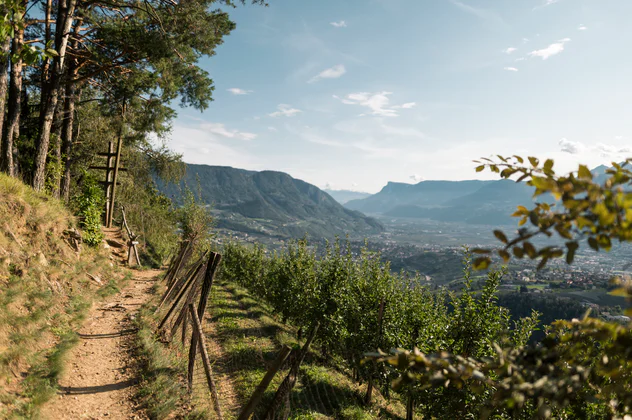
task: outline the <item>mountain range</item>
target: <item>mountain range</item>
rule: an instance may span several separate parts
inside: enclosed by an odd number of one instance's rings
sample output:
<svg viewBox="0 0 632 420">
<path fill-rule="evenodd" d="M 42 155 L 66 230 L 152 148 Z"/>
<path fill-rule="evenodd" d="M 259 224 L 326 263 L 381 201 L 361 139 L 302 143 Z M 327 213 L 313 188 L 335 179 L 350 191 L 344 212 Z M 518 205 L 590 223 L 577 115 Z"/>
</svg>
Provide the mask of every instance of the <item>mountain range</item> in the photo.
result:
<svg viewBox="0 0 632 420">
<path fill-rule="evenodd" d="M 352 200 L 344 204 L 348 208 L 370 214 L 387 216 L 393 218 L 422 218 L 445 222 L 462 222 L 470 224 L 516 224 L 516 219 L 510 216 L 518 205 L 527 206 L 533 202 L 533 188 L 510 180 L 483 181 L 479 180 L 468 180 L 466 181 L 422 181 L 416 184 L 411 184 L 390 182 L 379 192 L 367 198 Z M 597 182 L 601 182 L 605 176 L 605 171 L 608 167 L 602 165 L 592 170 Z M 538 201 L 550 201 L 551 197 L 539 196 Z"/>
<path fill-rule="evenodd" d="M 357 211 L 345 208 L 328 194 L 311 184 L 294 178 L 284 172 L 268 171 L 257 172 L 229 167 L 187 164 L 185 178 L 178 184 L 166 184 L 158 180 L 157 184 L 160 191 L 177 202 L 181 202 L 183 191 L 188 188 L 198 195 L 202 202 L 210 206 L 211 212 L 215 215 L 218 227 L 242 232 L 282 237 L 301 237 L 306 234 L 318 238 L 330 238 L 336 235 L 361 236 L 381 232 L 384 228 L 378 221 Z"/>
<path fill-rule="evenodd" d="M 330 196 L 343 205 L 352 200 L 361 199 L 371 196 L 371 193 L 353 191 L 349 190 L 338 190 L 324 189 L 323 191 L 330 195 Z"/>
</svg>

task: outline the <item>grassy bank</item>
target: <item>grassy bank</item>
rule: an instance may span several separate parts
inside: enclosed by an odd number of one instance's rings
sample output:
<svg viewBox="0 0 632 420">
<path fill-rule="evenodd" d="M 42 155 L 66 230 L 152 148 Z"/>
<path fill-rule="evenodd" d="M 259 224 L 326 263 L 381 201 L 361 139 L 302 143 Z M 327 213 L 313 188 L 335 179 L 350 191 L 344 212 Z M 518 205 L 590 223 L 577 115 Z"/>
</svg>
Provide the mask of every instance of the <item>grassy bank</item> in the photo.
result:
<svg viewBox="0 0 632 420">
<path fill-rule="evenodd" d="M 0 418 L 28 418 L 37 417 L 39 406 L 55 394 L 57 379 L 62 371 L 63 361 L 67 352 L 77 341 L 76 331 L 85 317 L 94 300 L 116 292 L 120 283 L 126 278 L 126 272 L 112 263 L 106 250 L 83 247 L 78 252 L 64 232 L 76 224 L 74 218 L 61 202 L 31 189 L 15 179 L 0 174 L 0 384 Z"/>
</svg>

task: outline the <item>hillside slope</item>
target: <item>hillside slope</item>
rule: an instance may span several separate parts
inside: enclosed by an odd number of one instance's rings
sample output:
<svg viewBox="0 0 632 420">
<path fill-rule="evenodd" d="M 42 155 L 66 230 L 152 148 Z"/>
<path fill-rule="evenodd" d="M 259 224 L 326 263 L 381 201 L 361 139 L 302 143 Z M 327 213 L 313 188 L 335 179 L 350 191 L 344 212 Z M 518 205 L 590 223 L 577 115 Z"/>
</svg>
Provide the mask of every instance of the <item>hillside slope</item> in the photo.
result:
<svg viewBox="0 0 632 420">
<path fill-rule="evenodd" d="M 0 174 L 0 381 L 0 418 L 36 418 L 39 406 L 56 393 L 56 380 L 62 371 L 64 354 L 78 341 L 75 331 L 95 298 L 116 292 L 118 284 L 126 274 L 110 261 L 110 253 L 103 249 L 91 249 L 82 245 L 78 251 L 65 231 L 75 224 L 74 218 L 61 202 L 43 194 L 37 193 L 17 180 Z"/>
<path fill-rule="evenodd" d="M 383 227 L 379 222 L 356 211 L 345 208 L 320 189 L 306 182 L 293 178 L 286 173 L 270 171 L 255 172 L 229 167 L 188 164 L 185 179 L 178 185 L 159 183 L 159 188 L 168 196 L 177 201 L 182 200 L 182 191 L 185 185 L 194 191 L 199 191 L 202 200 L 211 207 L 217 218 L 218 227 L 251 233 L 257 233 L 287 237 L 301 237 L 307 233 L 313 237 L 331 237 L 344 234 L 359 235 L 382 231 Z"/>
</svg>

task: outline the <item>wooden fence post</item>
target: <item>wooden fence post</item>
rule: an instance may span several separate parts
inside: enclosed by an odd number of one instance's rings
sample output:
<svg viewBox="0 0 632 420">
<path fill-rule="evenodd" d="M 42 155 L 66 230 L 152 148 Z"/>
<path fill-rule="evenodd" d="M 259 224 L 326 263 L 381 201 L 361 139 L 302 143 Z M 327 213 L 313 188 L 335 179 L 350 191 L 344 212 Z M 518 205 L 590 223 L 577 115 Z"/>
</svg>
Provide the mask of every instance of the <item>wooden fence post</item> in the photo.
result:
<svg viewBox="0 0 632 420">
<path fill-rule="evenodd" d="M 274 420 L 276 412 L 282 407 L 284 403 L 288 404 L 290 393 L 296 383 L 300 366 L 304 359 L 308 351 L 310 346 L 314 339 L 321 323 L 316 323 L 302 349 L 299 351 L 298 356 L 292 365 L 288 374 L 280 385 L 270 405 L 265 414 L 264 418 L 267 420 Z M 287 405 L 282 417 L 286 419 L 289 412 Z"/>
<path fill-rule="evenodd" d="M 200 321 L 192 303 L 188 307 L 188 309 L 192 320 L 193 330 L 193 336 L 196 336 L 204 367 L 207 381 L 212 397 L 216 413 L 219 420 L 223 419 L 219 403 L 219 399 L 214 381 L 212 377 L 212 372 L 208 354 L 206 348 L 205 337 L 204 337 Z"/>
<path fill-rule="evenodd" d="M 264 376 L 252 395 L 250 399 L 239 415 L 238 420 L 248 420 L 250 416 L 255 410 L 268 387 L 270 383 L 289 355 L 292 349 L 286 345 L 282 347 L 282 348 L 277 357 Z"/>
<path fill-rule="evenodd" d="M 180 290 L 180 289 L 192 275 L 197 276 L 199 273 L 200 268 L 204 265 L 204 261 L 209 252 L 207 250 L 203 255 L 197 262 L 193 264 L 187 273 L 182 277 L 176 281 L 167 289 L 163 295 L 159 304 L 155 311 L 156 314 L 164 303 L 168 301 L 173 293 Z"/>
<path fill-rule="evenodd" d="M 199 272 L 204 264 L 201 264 L 198 268 L 194 274 L 188 278 L 186 284 L 182 287 L 173 304 L 159 325 L 158 330 L 161 330 L 165 325 L 168 320 L 171 316 L 173 312 L 176 308 L 184 295 L 192 286 L 192 284 L 194 288 Z"/>
<path fill-rule="evenodd" d="M 208 297 L 213 283 L 215 272 L 221 260 L 221 255 L 217 253 L 211 252 L 207 265 L 202 287 L 199 304 L 197 310 L 197 315 L 200 320 L 204 320 L 204 315 L 208 301 Z M 188 380 L 189 390 L 191 390 L 192 386 L 196 352 L 198 343 L 198 337 L 193 333 L 191 340 L 191 344 L 189 352 L 188 369 Z"/>
</svg>

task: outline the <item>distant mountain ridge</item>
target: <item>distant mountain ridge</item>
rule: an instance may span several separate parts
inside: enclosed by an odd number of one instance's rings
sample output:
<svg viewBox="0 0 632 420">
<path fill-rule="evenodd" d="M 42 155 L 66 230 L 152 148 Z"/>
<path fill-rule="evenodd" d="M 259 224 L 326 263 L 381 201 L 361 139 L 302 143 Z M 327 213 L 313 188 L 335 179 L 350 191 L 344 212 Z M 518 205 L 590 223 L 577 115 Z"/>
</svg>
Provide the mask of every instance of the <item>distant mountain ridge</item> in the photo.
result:
<svg viewBox="0 0 632 420">
<path fill-rule="evenodd" d="M 362 192 L 347 190 L 338 190 L 324 189 L 323 191 L 330 195 L 333 198 L 341 204 L 345 204 L 351 200 L 367 198 L 372 195 L 370 193 Z"/>
<path fill-rule="evenodd" d="M 517 183 L 511 180 L 495 180 L 491 181 L 473 180 L 464 181 L 422 181 L 417 184 L 410 184 L 390 182 L 379 192 L 367 198 L 349 201 L 345 207 L 370 214 L 379 214 L 394 218 L 423 218 L 446 222 L 462 222 L 472 224 L 516 224 L 516 219 L 510 216 L 518 205 L 527 206 L 533 202 L 533 188 L 523 183 Z M 603 182 L 607 166 L 602 165 L 592 170 L 597 182 Z M 538 200 L 552 200 L 547 196 L 540 196 Z"/>
<path fill-rule="evenodd" d="M 180 185 L 158 183 L 159 189 L 168 196 L 177 201 L 181 201 L 182 191 L 185 185 L 195 192 L 199 191 L 202 201 L 211 206 L 219 227 L 244 232 L 284 237 L 301 237 L 306 234 L 316 238 L 347 234 L 354 235 L 364 235 L 382 231 L 383 227 L 378 221 L 359 212 L 345 208 L 329 195 L 312 184 L 296 179 L 285 173 L 273 171 L 250 171 L 231 167 L 188 164 L 186 174 Z"/>
</svg>

